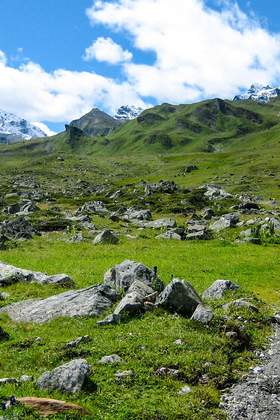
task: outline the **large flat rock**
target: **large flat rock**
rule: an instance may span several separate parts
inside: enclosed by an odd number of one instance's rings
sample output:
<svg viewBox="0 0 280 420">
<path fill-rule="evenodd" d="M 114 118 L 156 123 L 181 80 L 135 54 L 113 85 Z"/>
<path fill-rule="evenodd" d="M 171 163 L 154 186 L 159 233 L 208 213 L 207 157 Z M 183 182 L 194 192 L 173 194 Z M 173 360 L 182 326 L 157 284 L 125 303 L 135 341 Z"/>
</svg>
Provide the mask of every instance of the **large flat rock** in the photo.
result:
<svg viewBox="0 0 280 420">
<path fill-rule="evenodd" d="M 26 322 L 43 323 L 59 317 L 95 316 L 99 315 L 105 310 L 113 305 L 117 298 L 116 292 L 106 285 L 96 285 L 84 289 L 68 291 L 42 300 L 39 299 L 22 301 L 2 308 L 0 309 L 0 313 L 7 313 L 12 320 L 16 322 Z"/>
</svg>

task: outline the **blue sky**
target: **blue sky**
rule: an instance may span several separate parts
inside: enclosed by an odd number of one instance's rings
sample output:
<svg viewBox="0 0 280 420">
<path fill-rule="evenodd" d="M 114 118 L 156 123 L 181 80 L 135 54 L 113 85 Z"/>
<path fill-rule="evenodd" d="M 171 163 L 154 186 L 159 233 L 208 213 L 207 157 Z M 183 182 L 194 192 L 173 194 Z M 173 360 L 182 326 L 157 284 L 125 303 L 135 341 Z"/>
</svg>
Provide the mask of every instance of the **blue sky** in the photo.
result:
<svg viewBox="0 0 280 420">
<path fill-rule="evenodd" d="M 0 108 L 22 115 L 29 119 L 47 123 L 52 129 L 60 130 L 64 123 L 97 105 L 112 114 L 120 104 L 132 101 L 141 106 L 145 106 L 166 101 L 175 103 L 199 100 L 205 97 L 217 96 L 226 97 L 245 87 L 250 82 L 270 83 L 278 81 L 280 47 L 278 37 L 280 30 L 276 0 L 239 0 L 237 9 L 234 1 L 202 0 L 130 0 L 129 8 L 122 0 L 99 1 L 85 0 L 0 0 L 0 50 L 6 59 L 2 59 L 3 75 L 0 68 Z M 236 78 L 227 74 L 234 65 L 230 60 L 233 54 L 240 62 L 240 71 L 235 70 Z M 191 21 L 192 17 L 203 25 L 201 39 Z M 215 80 L 215 70 L 222 72 L 219 81 Z M 214 36 L 211 28 L 221 26 Z M 262 61 L 258 69 L 254 68 L 255 61 Z M 207 45 L 208 32 L 213 41 Z M 273 60 L 273 71 L 271 65 L 268 49 Z M 214 58 L 217 51 L 224 56 Z M 254 46 L 253 37 L 260 39 Z M 86 58 L 86 50 L 93 45 Z M 217 19 L 218 25 L 213 25 L 213 19 Z M 59 69 L 65 73 L 56 74 Z M 175 52 L 171 45 L 176 45 Z M 250 54 L 250 61 L 245 58 Z M 87 83 L 90 88 L 87 92 Z"/>
</svg>

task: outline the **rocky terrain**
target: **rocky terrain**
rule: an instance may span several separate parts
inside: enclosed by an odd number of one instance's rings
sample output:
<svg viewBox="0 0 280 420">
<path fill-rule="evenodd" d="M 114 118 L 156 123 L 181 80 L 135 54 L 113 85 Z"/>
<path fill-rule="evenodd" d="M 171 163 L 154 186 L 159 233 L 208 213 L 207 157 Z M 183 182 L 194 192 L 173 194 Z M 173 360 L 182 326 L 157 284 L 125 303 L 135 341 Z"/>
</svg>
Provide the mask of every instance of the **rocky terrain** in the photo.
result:
<svg viewBox="0 0 280 420">
<path fill-rule="evenodd" d="M 1 362 L 0 393 L 4 418 L 97 418 L 119 419 L 226 418 L 269 418 L 279 411 L 277 362 L 279 342 L 278 320 L 279 302 L 280 184 L 278 127 L 274 112 L 279 105 L 272 101 L 267 114 L 256 104 L 243 105 L 217 100 L 195 105 L 174 107 L 167 104 L 145 111 L 134 120 L 124 123 L 112 133 L 93 137 L 84 133 L 88 123 L 95 125 L 96 112 L 81 127 L 69 125 L 66 131 L 51 140 L 34 141 L 27 144 L 0 148 L 0 342 Z M 161 142 L 149 143 L 142 139 L 164 130 L 165 123 L 174 146 L 168 148 Z M 180 144 L 177 127 L 193 136 L 189 143 Z M 129 152 L 130 132 L 137 145 L 135 154 Z M 123 136 L 123 155 L 118 152 L 119 136 Z M 214 152 L 207 149 L 209 142 L 216 147 Z M 193 141 L 199 149 L 187 149 Z M 272 336 L 272 350 L 267 350 Z M 137 147 L 144 144 L 141 154 Z"/>
</svg>

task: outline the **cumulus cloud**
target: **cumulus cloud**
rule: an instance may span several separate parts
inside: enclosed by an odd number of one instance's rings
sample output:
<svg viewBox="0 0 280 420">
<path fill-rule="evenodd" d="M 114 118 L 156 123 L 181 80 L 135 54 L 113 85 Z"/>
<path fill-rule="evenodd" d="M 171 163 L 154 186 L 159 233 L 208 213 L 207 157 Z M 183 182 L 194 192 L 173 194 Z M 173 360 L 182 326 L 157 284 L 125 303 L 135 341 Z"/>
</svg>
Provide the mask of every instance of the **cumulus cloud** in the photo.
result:
<svg viewBox="0 0 280 420">
<path fill-rule="evenodd" d="M 1 64 L 4 65 L 7 63 L 7 58 L 5 54 L 1 49 L 0 52 L 0 66 Z"/>
<path fill-rule="evenodd" d="M 53 72 L 47 72 L 42 67 L 35 63 L 29 62 L 17 68 L 9 66 L 5 61 L 0 61 L 0 108 L 21 116 L 31 121 L 41 121 L 60 122 L 69 121 L 82 115 L 90 110 L 93 106 L 98 106 L 109 112 L 114 112 L 117 108 L 125 103 L 131 103 L 140 106 L 144 106 L 144 102 L 135 91 L 133 87 L 127 82 L 117 82 L 112 79 L 104 77 L 93 72 L 76 72 L 63 69 L 59 69 Z"/>
<path fill-rule="evenodd" d="M 238 92 L 240 88 L 246 87 L 253 82 L 272 83 L 277 81 L 280 73 L 280 34 L 272 34 L 263 28 L 257 20 L 244 14 L 235 2 L 229 0 L 222 2 L 223 6 L 219 11 L 207 8 L 203 0 L 123 0 L 103 1 L 99 0 L 94 3 L 92 7 L 87 10 L 87 14 L 93 24 L 102 24 L 116 31 L 123 31 L 130 36 L 134 43 L 134 47 L 143 51 L 151 51 L 155 53 L 156 59 L 152 65 L 126 63 L 124 67 L 127 79 L 132 84 L 139 95 L 155 97 L 158 101 L 180 102 L 215 96 L 230 97 Z"/>
<path fill-rule="evenodd" d="M 85 61 L 90 61 L 94 59 L 101 62 L 106 62 L 110 64 L 116 64 L 131 61 L 133 57 L 132 53 L 127 50 L 124 50 L 120 45 L 116 43 L 110 38 L 99 37 L 96 41 L 92 43 L 92 45 L 85 50 L 84 57 Z"/>
</svg>

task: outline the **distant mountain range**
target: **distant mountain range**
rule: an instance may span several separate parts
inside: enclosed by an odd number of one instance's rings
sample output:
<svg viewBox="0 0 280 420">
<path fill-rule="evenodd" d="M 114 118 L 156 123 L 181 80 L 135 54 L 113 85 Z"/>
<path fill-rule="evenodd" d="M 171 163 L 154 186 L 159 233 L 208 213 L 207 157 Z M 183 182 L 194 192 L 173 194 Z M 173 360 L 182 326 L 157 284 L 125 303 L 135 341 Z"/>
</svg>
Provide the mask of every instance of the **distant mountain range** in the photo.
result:
<svg viewBox="0 0 280 420">
<path fill-rule="evenodd" d="M 255 84 L 256 85 L 251 85 L 251 86 L 246 93 L 239 95 L 238 95 L 234 97 L 234 101 L 240 101 L 249 100 L 261 103 L 267 103 L 272 99 L 276 98 L 280 96 L 280 88 L 274 88 L 268 85 L 266 86 Z"/>
<path fill-rule="evenodd" d="M 11 143 L 15 143 L 22 140 L 29 140 L 33 138 L 39 138 L 46 137 L 47 133 L 37 126 L 36 123 L 31 123 L 26 120 L 15 115 L 14 114 L 3 111 L 0 110 L 0 143 L 10 144 Z"/>
</svg>

